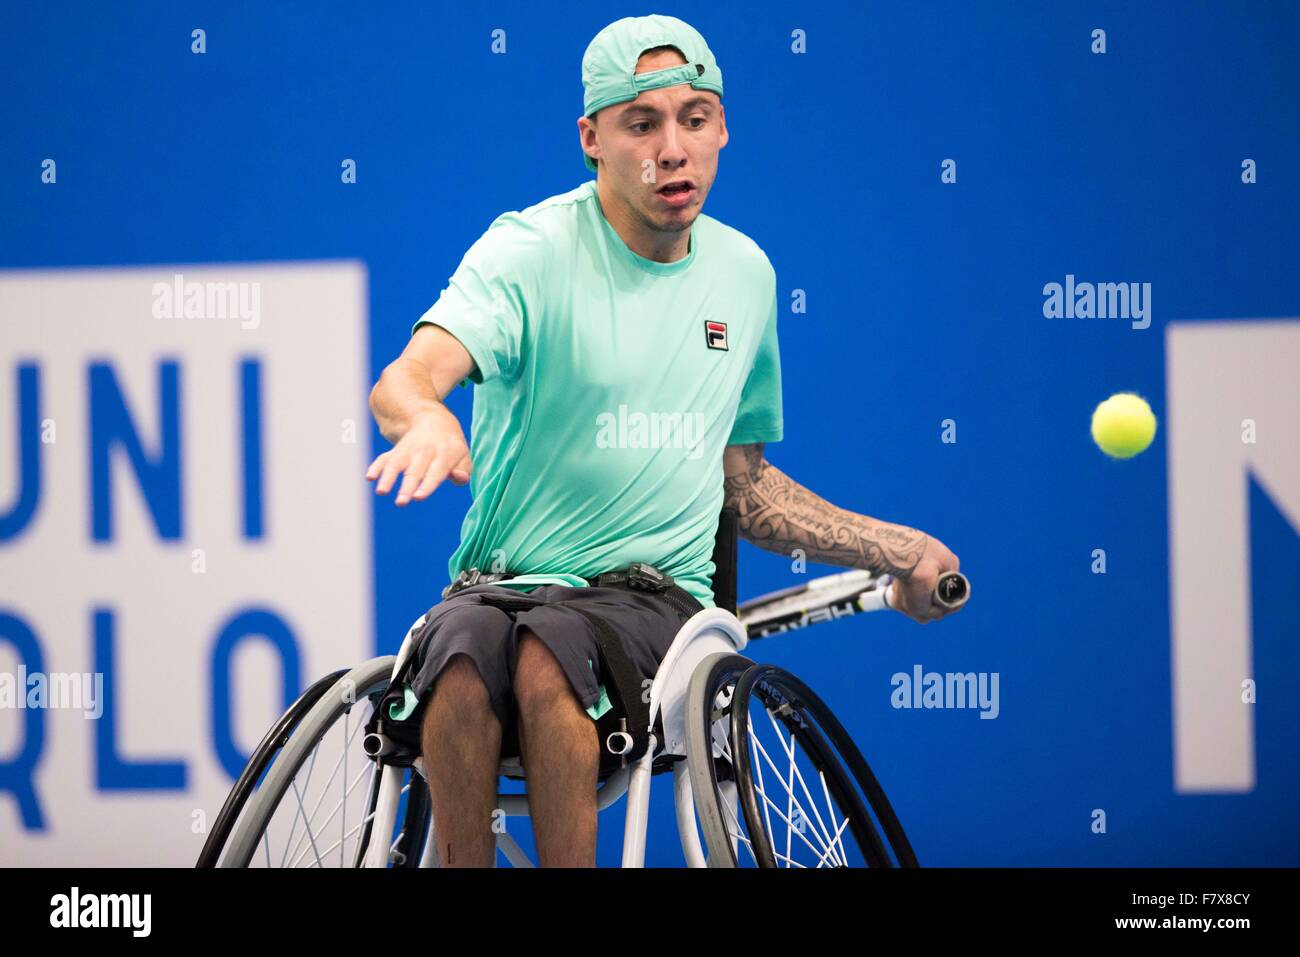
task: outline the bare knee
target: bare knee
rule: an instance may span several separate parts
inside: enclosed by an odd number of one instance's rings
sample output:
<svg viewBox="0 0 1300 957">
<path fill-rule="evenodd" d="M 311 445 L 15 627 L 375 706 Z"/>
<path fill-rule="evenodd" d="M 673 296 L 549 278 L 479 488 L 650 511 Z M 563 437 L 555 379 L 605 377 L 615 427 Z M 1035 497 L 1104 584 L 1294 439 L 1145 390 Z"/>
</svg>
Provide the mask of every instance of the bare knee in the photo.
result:
<svg viewBox="0 0 1300 957">
<path fill-rule="evenodd" d="M 577 701 L 569 682 L 557 660 L 547 646 L 530 630 L 521 628 L 513 687 L 513 692 L 521 713 L 525 716 L 568 703 L 576 708 Z"/>
<path fill-rule="evenodd" d="M 459 724 L 480 724 L 488 717 L 496 718 L 491 712 L 489 692 L 474 662 L 467 655 L 457 654 L 452 656 L 439 675 L 432 689 L 424 722 L 426 729 L 436 721 L 454 721 Z"/>
</svg>

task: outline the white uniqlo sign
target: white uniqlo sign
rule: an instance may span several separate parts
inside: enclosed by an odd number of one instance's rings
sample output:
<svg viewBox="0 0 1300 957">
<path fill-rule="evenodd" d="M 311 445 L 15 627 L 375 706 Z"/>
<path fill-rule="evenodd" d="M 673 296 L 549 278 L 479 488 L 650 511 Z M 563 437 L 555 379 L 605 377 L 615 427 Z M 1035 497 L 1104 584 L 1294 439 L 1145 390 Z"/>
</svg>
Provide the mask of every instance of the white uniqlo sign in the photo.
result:
<svg viewBox="0 0 1300 957">
<path fill-rule="evenodd" d="M 328 671 L 355 664 L 373 653 L 370 498 L 364 473 L 368 460 L 367 288 L 364 268 L 352 262 L 0 272 L 0 865 L 191 865 L 245 757 L 297 691 Z"/>
<path fill-rule="evenodd" d="M 1256 480 L 1295 529 L 1300 530 L 1300 391 L 1295 384 L 1300 362 L 1300 320 L 1177 323 L 1169 326 L 1166 334 L 1170 561 L 1170 598 L 1175 790 L 1186 793 L 1252 791 L 1256 783 L 1254 697 L 1247 690 L 1256 684 L 1276 695 L 1288 677 L 1255 673 L 1251 611 L 1250 521 L 1247 473 Z"/>
</svg>

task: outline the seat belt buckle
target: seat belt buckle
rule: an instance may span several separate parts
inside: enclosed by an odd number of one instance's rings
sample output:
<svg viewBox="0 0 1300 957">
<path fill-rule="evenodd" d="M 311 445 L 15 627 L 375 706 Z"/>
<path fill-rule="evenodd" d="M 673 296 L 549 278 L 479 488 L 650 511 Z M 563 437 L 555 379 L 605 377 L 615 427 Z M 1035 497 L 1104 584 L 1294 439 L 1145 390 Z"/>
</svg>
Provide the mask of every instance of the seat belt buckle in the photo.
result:
<svg viewBox="0 0 1300 957">
<path fill-rule="evenodd" d="M 482 573 L 477 567 L 460 571 L 455 580 L 443 590 L 443 599 L 447 598 L 463 589 L 471 587 L 478 583 Z"/>
<path fill-rule="evenodd" d="M 628 566 L 627 573 L 627 583 L 630 588 L 644 591 L 659 592 L 665 591 L 673 586 L 674 580 L 671 576 L 646 563 L 636 562 Z"/>
</svg>

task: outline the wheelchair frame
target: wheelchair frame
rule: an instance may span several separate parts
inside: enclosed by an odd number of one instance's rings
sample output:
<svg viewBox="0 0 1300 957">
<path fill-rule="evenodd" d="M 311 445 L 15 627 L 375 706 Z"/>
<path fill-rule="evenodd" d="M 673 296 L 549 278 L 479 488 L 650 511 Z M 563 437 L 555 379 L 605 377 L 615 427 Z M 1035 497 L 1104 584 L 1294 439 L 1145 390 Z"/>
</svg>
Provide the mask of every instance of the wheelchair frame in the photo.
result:
<svg viewBox="0 0 1300 957">
<path fill-rule="evenodd" d="M 624 867 L 644 866 L 651 781 L 655 774 L 672 769 L 677 828 L 687 866 L 732 865 L 738 860 L 739 839 L 721 813 L 722 807 L 738 815 L 737 781 L 717 779 L 715 759 L 727 745 L 726 733 L 707 719 L 718 698 L 705 702 L 715 691 L 708 678 L 716 667 L 730 673 L 737 667 L 751 671 L 742 655 L 750 639 L 736 607 L 736 516 L 732 509 L 723 509 L 714 550 L 716 607 L 700 610 L 680 628 L 658 668 L 649 691 L 650 743 L 642 755 L 598 779 L 597 810 L 604 810 L 626 794 L 628 800 L 621 862 Z M 198 867 L 247 867 L 290 786 L 297 792 L 296 775 L 325 734 L 365 696 L 378 704 L 402 672 L 427 617 L 423 614 L 410 626 L 397 655 L 372 659 L 346 672 L 334 672 L 309 687 L 263 738 L 225 802 L 199 858 Z M 412 866 L 411 844 L 416 837 L 424 839 L 417 867 L 437 866 L 436 822 L 429 808 L 421 755 L 366 724 L 365 755 L 378 766 L 371 776 L 354 864 L 363 867 Z M 788 675 L 829 719 L 859 785 L 863 786 L 902 866 L 918 866 L 902 829 L 869 768 L 832 714 L 801 682 Z M 515 866 L 533 866 L 518 842 L 504 829 L 496 834 L 497 849 Z M 497 807 L 506 818 L 529 816 L 528 794 L 497 793 Z M 835 861 L 846 862 L 838 838 L 825 831 L 822 851 Z M 518 757 L 502 761 L 498 774 L 526 782 Z M 872 860 L 890 867 L 872 825 L 867 823 Z M 402 793 L 411 792 L 396 843 L 391 840 L 399 822 Z M 713 787 L 707 800 L 697 801 L 694 787 Z M 700 839 L 701 824 L 714 851 L 707 857 Z M 346 835 L 323 854 L 345 845 Z M 295 825 L 304 812 L 300 795 Z M 345 741 L 342 758 L 345 762 L 351 739 Z"/>
<path fill-rule="evenodd" d="M 699 840 L 687 761 L 686 701 L 688 680 L 698 665 L 711 654 L 737 654 L 748 644 L 745 629 L 736 617 L 724 609 L 713 608 L 698 612 L 682 626 L 661 663 L 650 688 L 650 713 L 652 725 L 661 716 L 665 741 L 652 740 L 651 746 L 637 762 L 614 771 L 599 789 L 597 807 L 603 811 L 626 793 L 628 801 L 624 829 L 622 867 L 643 866 L 648 825 L 648 806 L 655 759 L 673 759 L 674 789 L 678 829 L 688 866 L 703 867 L 707 861 Z M 395 826 L 405 774 L 402 766 L 386 765 L 382 769 L 373 825 L 374 834 L 391 834 Z M 506 817 L 528 817 L 527 794 L 498 794 L 498 806 Z M 532 864 L 508 832 L 497 834 L 498 849 L 516 866 Z M 390 848 L 386 841 L 370 841 L 363 867 L 387 867 Z M 393 675 L 397 675 L 406 656 L 412 652 L 413 637 L 423 623 L 423 616 L 410 629 L 394 662 Z M 436 841 L 432 839 L 436 822 L 431 821 L 420 866 L 431 866 Z M 502 763 L 501 774 L 519 778 L 517 758 Z M 418 757 L 411 766 L 424 778 L 422 763 Z"/>
</svg>

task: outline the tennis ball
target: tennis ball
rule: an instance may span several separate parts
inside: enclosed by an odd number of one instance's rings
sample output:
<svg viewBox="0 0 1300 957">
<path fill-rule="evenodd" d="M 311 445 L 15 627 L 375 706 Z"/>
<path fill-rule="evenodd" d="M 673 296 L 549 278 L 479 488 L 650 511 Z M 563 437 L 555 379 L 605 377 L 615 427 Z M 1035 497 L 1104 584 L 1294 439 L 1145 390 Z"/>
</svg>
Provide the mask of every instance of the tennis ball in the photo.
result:
<svg viewBox="0 0 1300 957">
<path fill-rule="evenodd" d="M 1156 419 L 1148 403 L 1136 393 L 1116 393 L 1098 405 L 1093 414 L 1091 422 L 1091 434 L 1098 447 L 1109 456 L 1120 459 L 1130 458 L 1145 450 L 1151 443 L 1156 431 Z"/>
</svg>

